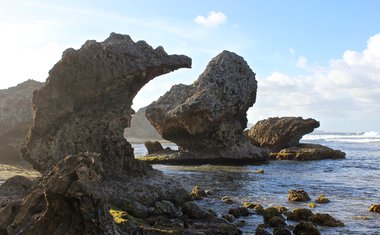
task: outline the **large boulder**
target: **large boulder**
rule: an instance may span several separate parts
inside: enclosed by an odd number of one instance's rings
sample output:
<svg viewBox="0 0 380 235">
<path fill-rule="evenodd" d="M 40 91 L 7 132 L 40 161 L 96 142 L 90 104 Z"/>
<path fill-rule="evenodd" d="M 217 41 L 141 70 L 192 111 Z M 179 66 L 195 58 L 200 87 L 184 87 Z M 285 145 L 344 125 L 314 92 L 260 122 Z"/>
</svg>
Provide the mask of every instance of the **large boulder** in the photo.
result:
<svg viewBox="0 0 380 235">
<path fill-rule="evenodd" d="M 16 86 L 2 90 L 0 90 L 0 162 L 9 164 L 26 162 L 21 157 L 19 150 L 23 141 L 27 135 L 27 133 L 30 128 L 32 121 L 32 100 L 33 92 L 41 87 L 43 83 L 32 80 L 28 80 Z"/>
<path fill-rule="evenodd" d="M 134 42 L 129 36 L 112 33 L 104 42 L 88 41 L 78 50 L 68 49 L 64 52 L 62 58 L 50 71 L 46 83 L 33 97 L 33 125 L 28 137 L 22 149 L 23 157 L 29 160 L 38 171 L 43 172 L 47 170 L 67 155 L 87 151 L 99 153 L 104 157 L 104 167 L 113 169 L 113 173 L 118 174 L 117 169 L 127 168 L 133 165 L 133 149 L 123 136 L 123 130 L 130 125 L 132 111 L 131 107 L 133 98 L 142 87 L 153 78 L 180 68 L 191 68 L 191 61 L 189 57 L 181 55 L 168 55 L 162 47 L 153 48 L 144 41 Z"/>
<path fill-rule="evenodd" d="M 313 132 L 315 128 L 319 127 L 319 122 L 311 118 L 305 119 L 301 117 L 276 117 L 258 121 L 248 132 L 248 136 L 251 142 L 256 144 L 261 147 L 267 148 L 272 152 L 277 152 L 284 148 L 295 146 L 298 144 L 303 135 Z"/>
<path fill-rule="evenodd" d="M 254 73 L 243 58 L 234 53 L 227 51 L 223 51 L 209 62 L 205 70 L 192 85 L 185 85 L 181 84 L 173 86 L 170 91 L 148 106 L 146 110 L 146 117 L 164 138 L 177 144 L 181 148 L 182 154 L 178 158 L 197 159 L 230 159 L 237 160 L 266 161 L 268 156 L 265 150 L 255 147 L 242 135 L 247 123 L 246 112 L 256 101 L 257 82 Z"/>
</svg>

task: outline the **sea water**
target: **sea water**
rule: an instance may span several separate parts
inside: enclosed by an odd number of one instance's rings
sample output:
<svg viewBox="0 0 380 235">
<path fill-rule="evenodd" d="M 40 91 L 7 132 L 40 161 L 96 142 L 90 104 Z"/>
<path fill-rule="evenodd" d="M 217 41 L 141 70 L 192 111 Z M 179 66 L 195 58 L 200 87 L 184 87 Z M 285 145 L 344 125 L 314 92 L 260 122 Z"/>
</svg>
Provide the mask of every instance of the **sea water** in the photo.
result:
<svg viewBox="0 0 380 235">
<path fill-rule="evenodd" d="M 331 228 L 325 227 L 319 227 L 322 234 L 380 234 L 380 214 L 367 211 L 372 203 L 380 203 L 380 135 L 375 132 L 366 132 L 364 133 L 320 133 L 306 135 L 300 142 L 321 144 L 336 149 L 344 151 L 347 155 L 345 160 L 330 160 L 299 162 L 295 161 L 272 161 L 268 164 L 257 166 L 214 166 L 210 165 L 194 166 L 175 166 L 155 165 L 154 167 L 179 180 L 190 190 L 192 186 L 198 185 L 206 189 L 210 189 L 215 193 L 211 197 L 200 202 L 204 206 L 212 209 L 220 214 L 227 213 L 229 208 L 233 206 L 222 203 L 219 199 L 223 196 L 229 196 L 238 203 L 246 201 L 261 203 L 264 207 L 282 205 L 291 209 L 296 208 L 308 208 L 308 203 L 296 203 L 288 202 L 287 197 L 288 189 L 304 189 L 313 200 L 320 194 L 324 193 L 331 202 L 327 204 L 318 204 L 311 210 L 315 213 L 328 213 L 345 223 L 344 227 Z M 255 214 L 240 218 L 245 220 L 246 224 L 242 229 L 245 234 L 253 234 L 258 224 L 263 223 L 263 217 Z M 135 149 L 139 151 L 139 155 L 146 153 L 140 145 L 135 145 Z M 256 169 L 264 169 L 265 174 L 257 174 Z"/>
<path fill-rule="evenodd" d="M 303 162 L 289 161 L 272 161 L 268 164 L 257 166 L 215 166 L 211 165 L 191 166 L 176 166 L 154 165 L 154 168 L 164 171 L 168 175 L 182 182 L 185 187 L 190 191 L 192 186 L 198 185 L 206 189 L 212 190 L 214 194 L 210 198 L 199 201 L 203 206 L 214 210 L 219 214 L 227 213 L 229 208 L 235 206 L 222 203 L 219 199 L 223 196 L 229 196 L 238 203 L 246 201 L 261 203 L 264 207 L 282 205 L 291 208 L 308 208 L 308 203 L 292 203 L 287 201 L 287 194 L 289 189 L 304 189 L 313 200 L 322 192 L 332 201 L 327 204 L 319 204 L 311 210 L 315 213 L 328 213 L 345 223 L 345 227 L 332 228 L 324 227 L 319 227 L 322 233 L 327 235 L 340 234 L 380 234 L 380 214 L 369 212 L 368 209 L 372 203 L 380 203 L 380 135 L 375 132 L 366 132 L 364 133 L 320 133 L 305 135 L 301 142 L 322 144 L 346 152 L 348 158 L 344 160 L 328 160 Z M 9 166 L 0 165 L 0 184 L 7 178 L 15 174 L 24 174 L 28 176 L 35 177 L 31 172 Z M 240 218 L 246 220 L 246 225 L 242 229 L 245 234 L 253 234 L 258 224 L 263 223 L 262 216 L 253 214 L 247 217 Z M 147 152 L 143 144 L 133 144 L 135 151 L 135 156 L 142 156 Z M 265 174 L 257 174 L 256 169 L 264 169 Z M 164 144 L 164 147 L 178 148 L 173 144 Z"/>
</svg>

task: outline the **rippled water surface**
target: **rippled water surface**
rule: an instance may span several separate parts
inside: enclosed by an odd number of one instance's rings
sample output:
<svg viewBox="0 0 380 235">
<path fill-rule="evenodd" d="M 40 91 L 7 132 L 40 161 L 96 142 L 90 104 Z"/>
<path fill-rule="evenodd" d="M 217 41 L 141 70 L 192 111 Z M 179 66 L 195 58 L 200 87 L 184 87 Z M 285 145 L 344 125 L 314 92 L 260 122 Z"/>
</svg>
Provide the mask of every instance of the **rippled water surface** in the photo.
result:
<svg viewBox="0 0 380 235">
<path fill-rule="evenodd" d="M 320 227 L 322 234 L 380 234 L 380 214 L 367 211 L 371 203 L 380 203 L 380 138 L 375 136 L 370 137 L 366 136 L 334 136 L 305 136 L 303 142 L 318 143 L 347 152 L 347 160 L 330 160 L 305 162 L 285 161 L 273 161 L 265 165 L 240 167 L 203 165 L 199 166 L 173 166 L 155 165 L 154 167 L 182 181 L 189 189 L 195 184 L 214 191 L 212 198 L 204 200 L 201 203 L 220 213 L 226 213 L 229 206 L 220 202 L 219 198 L 223 196 L 229 196 L 238 202 L 248 201 L 261 203 L 265 207 L 273 205 L 283 205 L 291 208 L 308 207 L 308 203 L 291 203 L 287 201 L 287 192 L 291 189 L 304 189 L 313 200 L 323 192 L 332 202 L 327 204 L 318 204 L 312 211 L 317 212 L 328 213 L 345 223 L 345 227 L 334 228 Z M 262 216 L 252 215 L 245 218 L 247 224 L 242 228 L 246 234 L 252 234 L 258 224 L 262 223 Z M 257 174 L 256 169 L 264 169 L 265 174 Z"/>
</svg>

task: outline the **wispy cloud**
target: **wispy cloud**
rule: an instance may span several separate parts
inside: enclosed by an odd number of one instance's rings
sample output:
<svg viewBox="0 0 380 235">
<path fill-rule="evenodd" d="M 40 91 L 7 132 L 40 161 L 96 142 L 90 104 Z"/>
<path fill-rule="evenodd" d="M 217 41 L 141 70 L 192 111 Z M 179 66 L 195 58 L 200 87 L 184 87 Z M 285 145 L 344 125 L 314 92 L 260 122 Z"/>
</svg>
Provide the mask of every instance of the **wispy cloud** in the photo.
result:
<svg viewBox="0 0 380 235">
<path fill-rule="evenodd" d="M 227 19 L 227 16 L 222 12 L 218 12 L 212 11 L 208 13 L 207 17 L 200 15 L 199 15 L 193 20 L 197 23 L 207 27 L 216 27 L 225 23 Z"/>
<path fill-rule="evenodd" d="M 297 61 L 296 65 L 298 66 L 296 67 L 302 68 L 306 68 L 308 60 L 307 59 L 305 56 L 300 56 Z"/>
</svg>

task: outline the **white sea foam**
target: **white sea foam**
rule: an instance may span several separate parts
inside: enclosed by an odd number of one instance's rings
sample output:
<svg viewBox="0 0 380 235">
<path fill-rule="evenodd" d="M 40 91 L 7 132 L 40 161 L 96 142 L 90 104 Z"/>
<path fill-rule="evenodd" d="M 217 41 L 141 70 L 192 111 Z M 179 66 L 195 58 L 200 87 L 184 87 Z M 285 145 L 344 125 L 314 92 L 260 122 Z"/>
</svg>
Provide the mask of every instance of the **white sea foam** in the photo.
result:
<svg viewBox="0 0 380 235">
<path fill-rule="evenodd" d="M 301 140 L 311 140 L 309 141 L 318 140 L 330 141 L 341 142 L 364 143 L 376 142 L 380 142 L 380 135 L 378 132 L 374 131 L 367 131 L 369 132 L 353 133 L 327 133 L 329 132 L 323 133 L 309 134 L 304 136 Z"/>
</svg>

